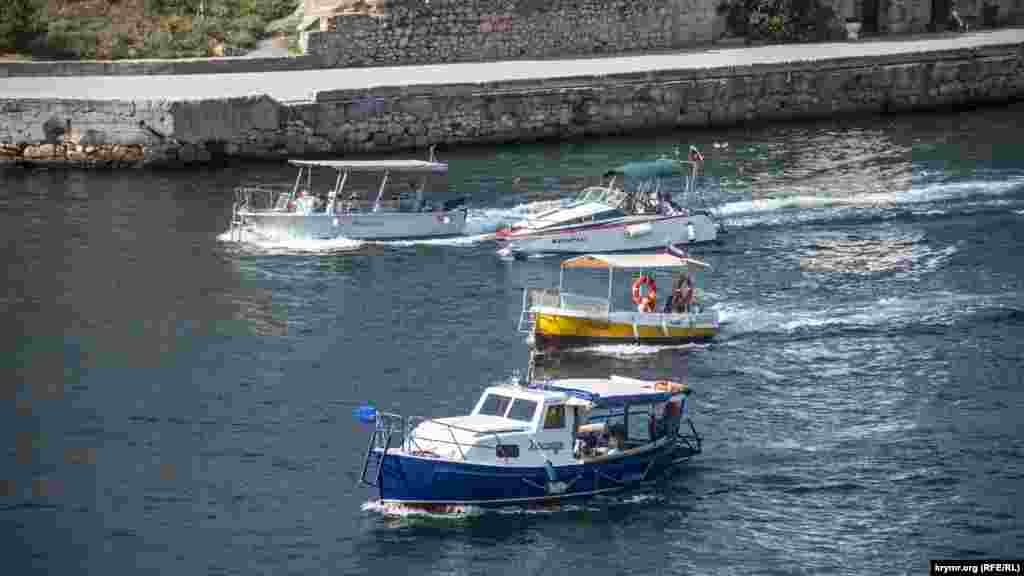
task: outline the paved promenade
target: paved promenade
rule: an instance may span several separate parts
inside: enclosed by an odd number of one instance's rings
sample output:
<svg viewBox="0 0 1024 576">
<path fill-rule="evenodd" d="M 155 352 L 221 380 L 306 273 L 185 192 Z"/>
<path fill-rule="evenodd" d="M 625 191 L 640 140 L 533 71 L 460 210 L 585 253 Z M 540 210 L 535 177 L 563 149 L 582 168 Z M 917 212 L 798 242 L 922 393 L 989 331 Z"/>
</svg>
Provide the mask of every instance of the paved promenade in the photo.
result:
<svg viewBox="0 0 1024 576">
<path fill-rule="evenodd" d="M 514 61 L 372 68 L 313 70 L 234 74 L 206 74 L 171 76 L 10 77 L 0 79 L 0 98 L 35 99 L 129 100 L 196 100 L 265 95 L 283 102 L 310 100 L 320 91 L 369 89 L 377 87 L 477 83 L 523 80 L 543 81 L 547 79 L 677 70 L 719 68 L 763 64 L 779 64 L 849 58 L 898 55 L 943 50 L 978 48 L 987 46 L 1024 43 L 1024 29 L 1003 29 L 956 35 L 939 35 L 909 39 L 762 46 L 629 56 L 535 61 Z"/>
</svg>

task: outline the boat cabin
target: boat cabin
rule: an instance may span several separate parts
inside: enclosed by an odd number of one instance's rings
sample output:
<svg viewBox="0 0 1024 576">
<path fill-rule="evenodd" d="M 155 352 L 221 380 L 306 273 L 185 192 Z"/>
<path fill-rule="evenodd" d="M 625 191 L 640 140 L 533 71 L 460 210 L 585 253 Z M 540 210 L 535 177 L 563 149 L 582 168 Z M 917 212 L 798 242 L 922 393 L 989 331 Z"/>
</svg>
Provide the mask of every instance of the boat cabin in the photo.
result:
<svg viewBox="0 0 1024 576">
<path fill-rule="evenodd" d="M 528 288 L 524 289 L 523 306 L 520 321 L 519 332 L 528 332 L 532 321 L 531 315 L 534 308 L 539 307 L 583 312 L 593 315 L 607 315 L 613 312 L 615 299 L 614 284 L 616 270 L 640 271 L 642 276 L 657 270 L 674 270 L 692 277 L 692 270 L 710 268 L 707 264 L 701 261 L 668 253 L 659 254 L 589 254 L 567 259 L 561 264 L 558 289 Z M 608 270 L 607 293 L 605 297 L 573 293 L 565 288 L 565 270 Z M 655 300 L 652 305 L 657 308 L 649 311 L 655 313 L 662 312 L 663 308 L 656 303 L 672 296 L 671 286 L 662 289 L 661 296 L 662 300 Z M 697 288 L 694 288 L 694 301 L 699 301 Z M 669 311 L 675 313 L 678 307 Z"/>
<path fill-rule="evenodd" d="M 470 415 L 421 421 L 408 433 L 403 444 L 404 452 L 416 456 L 472 462 L 523 466 L 564 465 L 613 458 L 653 444 L 674 435 L 679 426 L 682 402 L 688 391 L 684 384 L 655 382 L 613 376 L 608 379 L 572 379 L 549 381 L 535 387 L 510 385 L 486 387 Z"/>
</svg>

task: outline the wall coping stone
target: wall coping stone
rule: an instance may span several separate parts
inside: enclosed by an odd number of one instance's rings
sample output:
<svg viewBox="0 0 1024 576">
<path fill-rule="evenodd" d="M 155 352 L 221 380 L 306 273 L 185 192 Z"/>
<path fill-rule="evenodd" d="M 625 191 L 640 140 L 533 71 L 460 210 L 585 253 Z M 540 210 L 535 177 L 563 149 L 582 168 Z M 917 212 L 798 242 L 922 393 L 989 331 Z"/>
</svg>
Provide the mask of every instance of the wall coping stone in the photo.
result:
<svg viewBox="0 0 1024 576">
<path fill-rule="evenodd" d="M 73 61 L 24 61 L 0 63 L 0 77 L 46 77 L 69 76 L 130 76 L 247 73 L 321 69 L 326 67 L 320 55 L 307 54 L 298 56 L 265 58 L 253 58 L 237 57 L 166 60 Z"/>
</svg>

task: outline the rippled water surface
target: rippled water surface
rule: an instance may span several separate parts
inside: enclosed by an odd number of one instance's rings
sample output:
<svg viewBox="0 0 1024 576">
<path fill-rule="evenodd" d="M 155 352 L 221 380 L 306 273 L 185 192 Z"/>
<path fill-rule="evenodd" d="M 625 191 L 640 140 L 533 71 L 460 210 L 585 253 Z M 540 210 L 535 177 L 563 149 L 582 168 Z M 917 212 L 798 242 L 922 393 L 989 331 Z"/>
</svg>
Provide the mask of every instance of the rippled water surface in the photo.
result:
<svg viewBox="0 0 1024 576">
<path fill-rule="evenodd" d="M 1024 404 L 1020 344 L 1024 338 L 1024 147 L 1019 143 L 1024 106 L 970 112 L 601 140 L 586 143 L 450 150 L 449 194 L 471 193 L 470 238 L 437 242 L 231 244 L 223 240 L 234 186 L 246 180 L 291 179 L 291 171 L 273 163 L 183 172 L 6 171 L 0 175 L 6 278 L 0 300 L 3 324 L 0 519 L 12 574 L 145 573 L 528 574 L 924 574 L 930 557 L 1019 557 L 1024 549 Z M 508 379 L 526 364 L 527 349 L 516 329 L 523 287 L 558 282 L 558 258 L 503 262 L 483 233 L 570 194 L 619 161 L 652 158 L 694 142 L 708 158 L 700 187 L 729 230 L 721 242 L 694 251 L 713 266 L 702 285 L 725 323 L 720 338 L 708 345 L 659 349 L 632 345 L 597 347 L 570 355 L 544 371 L 555 376 L 607 375 L 687 377 L 696 391 L 692 408 L 706 451 L 680 473 L 649 489 L 559 509 L 433 517 L 383 515 L 369 490 L 355 486 L 368 433 L 352 419 L 352 408 L 366 401 L 407 413 L 442 416 L 468 411 L 483 385 Z M 600 277 L 583 277 L 580 285 L 602 286 Z"/>
</svg>

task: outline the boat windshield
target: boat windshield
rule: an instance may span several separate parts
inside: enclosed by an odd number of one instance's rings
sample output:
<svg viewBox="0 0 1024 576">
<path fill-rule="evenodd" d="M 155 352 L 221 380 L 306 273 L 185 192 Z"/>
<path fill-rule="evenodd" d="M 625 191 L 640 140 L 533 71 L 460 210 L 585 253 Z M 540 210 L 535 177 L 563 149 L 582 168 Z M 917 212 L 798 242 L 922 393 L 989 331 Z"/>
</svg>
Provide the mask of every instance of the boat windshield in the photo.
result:
<svg viewBox="0 0 1024 576">
<path fill-rule="evenodd" d="M 503 417 L 511 401 L 511 397 L 495 394 L 489 394 L 479 409 L 478 414 Z"/>
<path fill-rule="evenodd" d="M 538 404 L 536 401 L 520 398 L 516 398 L 513 403 L 506 417 L 513 420 L 532 422 Z"/>
<path fill-rule="evenodd" d="M 617 206 L 621 201 L 623 194 L 620 189 L 615 189 L 599 186 L 592 186 L 584 189 L 577 197 L 575 201 L 580 203 L 589 202 L 594 202 Z"/>
</svg>

